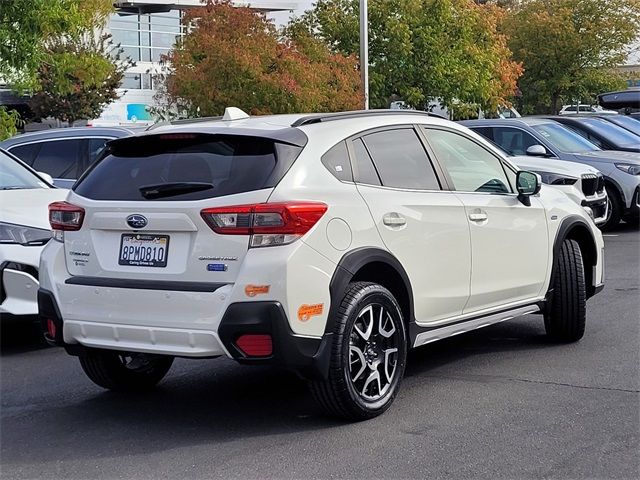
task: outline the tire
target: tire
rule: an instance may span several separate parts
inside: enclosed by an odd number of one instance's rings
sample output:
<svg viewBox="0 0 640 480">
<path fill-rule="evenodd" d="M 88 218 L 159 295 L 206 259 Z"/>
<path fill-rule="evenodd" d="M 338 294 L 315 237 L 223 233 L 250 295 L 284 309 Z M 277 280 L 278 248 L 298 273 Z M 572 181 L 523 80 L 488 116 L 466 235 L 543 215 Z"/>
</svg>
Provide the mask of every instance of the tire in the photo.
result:
<svg viewBox="0 0 640 480">
<path fill-rule="evenodd" d="M 545 329 L 548 337 L 555 341 L 566 343 L 578 341 L 583 337 L 586 323 L 586 293 L 584 267 L 580 248 L 578 243 L 574 240 L 566 239 L 562 244 L 554 269 L 554 278 L 552 295 L 544 316 Z"/>
<path fill-rule="evenodd" d="M 106 389 L 117 391 L 127 391 L 132 392 L 149 390 L 162 380 L 171 367 L 174 358 L 169 356 L 91 349 L 79 357 L 81 366 L 86 375 L 97 385 Z"/>
<path fill-rule="evenodd" d="M 396 396 L 404 373 L 407 355 L 407 334 L 401 310 L 393 295 L 385 288 L 377 284 L 366 282 L 356 282 L 349 285 L 336 314 L 328 378 L 326 380 L 312 381 L 310 387 L 313 396 L 327 414 L 350 420 L 364 420 L 378 416 L 388 409 Z"/>
<path fill-rule="evenodd" d="M 605 189 L 607 193 L 609 204 L 607 219 L 599 228 L 603 231 L 609 231 L 617 227 L 620 222 L 622 215 L 622 203 L 616 188 L 606 184 Z"/>
</svg>

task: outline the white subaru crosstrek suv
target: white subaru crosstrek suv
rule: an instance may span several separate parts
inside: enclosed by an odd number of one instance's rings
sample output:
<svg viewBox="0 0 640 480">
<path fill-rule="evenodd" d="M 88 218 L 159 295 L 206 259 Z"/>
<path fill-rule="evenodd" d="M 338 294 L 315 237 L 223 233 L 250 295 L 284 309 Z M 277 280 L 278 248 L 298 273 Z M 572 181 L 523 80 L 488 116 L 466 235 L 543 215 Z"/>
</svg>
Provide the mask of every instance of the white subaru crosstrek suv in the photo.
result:
<svg viewBox="0 0 640 480">
<path fill-rule="evenodd" d="M 310 381 L 312 393 L 328 413 L 352 419 L 372 418 L 387 409 L 397 394 L 410 348 L 530 313 L 542 312 L 548 336 L 563 343 L 580 340 L 585 330 L 586 301 L 603 287 L 603 239 L 587 212 L 560 191 L 542 185 L 537 174 L 518 170 L 479 136 L 463 126 L 422 113 L 406 111 L 375 111 L 329 114 L 250 117 L 237 109 L 228 109 L 222 119 L 161 126 L 148 132 L 110 142 L 103 157 L 80 178 L 65 201 L 49 206 L 54 238 L 42 252 L 39 308 L 47 340 L 78 357 L 87 376 L 99 386 L 117 391 L 151 388 L 165 376 L 175 356 L 195 358 L 225 356 L 247 364 L 277 364 L 292 369 Z"/>
</svg>

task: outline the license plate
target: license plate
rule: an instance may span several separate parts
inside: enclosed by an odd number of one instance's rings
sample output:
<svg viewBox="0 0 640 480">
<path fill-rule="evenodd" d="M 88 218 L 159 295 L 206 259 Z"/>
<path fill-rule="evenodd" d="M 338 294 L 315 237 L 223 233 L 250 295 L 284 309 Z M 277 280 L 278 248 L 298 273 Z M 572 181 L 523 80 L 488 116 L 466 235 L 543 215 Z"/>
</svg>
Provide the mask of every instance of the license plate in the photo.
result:
<svg viewBox="0 0 640 480">
<path fill-rule="evenodd" d="M 169 235 L 130 234 L 122 234 L 119 255 L 119 265 L 149 267 L 166 267 L 168 255 L 169 239 Z"/>
</svg>

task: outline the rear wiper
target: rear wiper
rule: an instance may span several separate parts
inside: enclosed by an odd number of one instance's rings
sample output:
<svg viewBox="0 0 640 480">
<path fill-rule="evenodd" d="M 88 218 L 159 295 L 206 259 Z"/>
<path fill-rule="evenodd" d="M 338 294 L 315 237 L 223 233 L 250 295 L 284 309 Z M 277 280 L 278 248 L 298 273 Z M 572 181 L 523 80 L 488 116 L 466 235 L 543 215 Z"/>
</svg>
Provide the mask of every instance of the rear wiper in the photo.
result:
<svg viewBox="0 0 640 480">
<path fill-rule="evenodd" d="M 214 185 L 210 183 L 196 182 L 176 182 L 174 183 L 167 183 L 152 185 L 141 186 L 139 190 L 145 199 L 155 199 L 174 196 L 189 193 L 213 189 Z"/>
</svg>

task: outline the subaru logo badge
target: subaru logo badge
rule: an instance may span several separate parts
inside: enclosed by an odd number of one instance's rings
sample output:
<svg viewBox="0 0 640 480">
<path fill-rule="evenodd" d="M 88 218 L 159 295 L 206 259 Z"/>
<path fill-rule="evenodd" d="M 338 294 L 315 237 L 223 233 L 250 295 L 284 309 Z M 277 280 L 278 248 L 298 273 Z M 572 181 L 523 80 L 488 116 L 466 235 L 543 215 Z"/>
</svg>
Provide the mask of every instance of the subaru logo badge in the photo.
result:
<svg viewBox="0 0 640 480">
<path fill-rule="evenodd" d="M 148 223 L 148 222 L 147 218 L 141 215 L 137 214 L 132 214 L 134 215 L 129 215 L 126 220 L 128 225 L 132 228 L 135 229 L 140 229 L 145 227 Z"/>
</svg>

